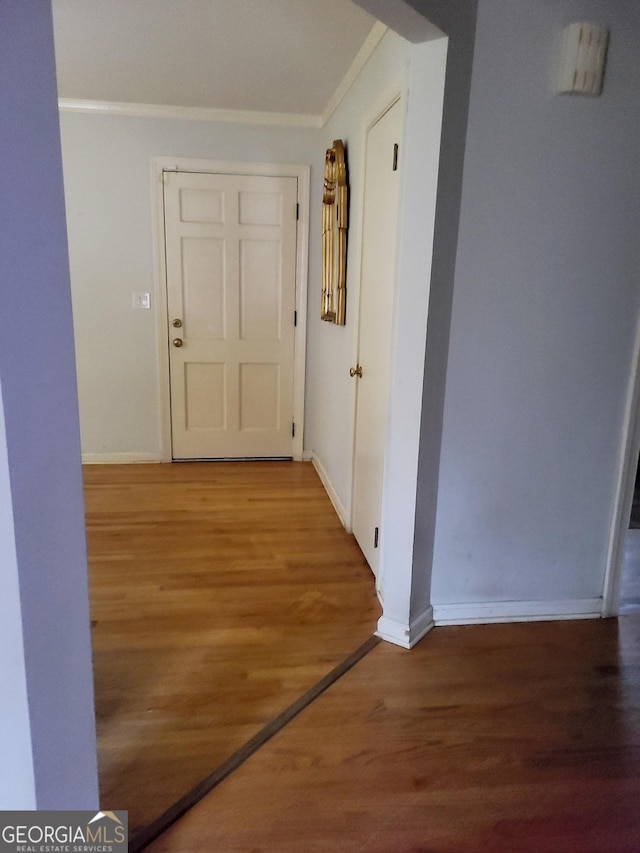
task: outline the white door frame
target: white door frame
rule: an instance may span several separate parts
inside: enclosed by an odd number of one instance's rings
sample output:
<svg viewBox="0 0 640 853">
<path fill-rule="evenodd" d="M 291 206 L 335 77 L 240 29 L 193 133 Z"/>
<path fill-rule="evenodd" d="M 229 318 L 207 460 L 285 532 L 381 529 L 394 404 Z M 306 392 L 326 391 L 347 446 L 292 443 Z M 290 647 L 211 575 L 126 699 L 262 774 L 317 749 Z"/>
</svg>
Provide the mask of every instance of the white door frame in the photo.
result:
<svg viewBox="0 0 640 853">
<path fill-rule="evenodd" d="M 616 473 L 616 490 L 612 523 L 609 539 L 602 603 L 602 617 L 618 616 L 621 587 L 626 533 L 628 529 L 640 449 L 640 323 L 635 333 L 634 352 L 625 405 L 624 425 L 618 469 Z"/>
<path fill-rule="evenodd" d="M 152 213 L 154 246 L 154 274 L 156 290 L 157 354 L 160 412 L 160 444 L 162 462 L 172 461 L 170 406 L 169 357 L 166 332 L 168 321 L 166 295 L 167 290 L 165 256 L 163 172 L 170 171 L 286 177 L 296 177 L 298 184 L 298 211 L 296 250 L 296 286 L 295 309 L 297 313 L 297 323 L 294 333 L 294 388 L 293 417 L 295 425 L 295 434 L 292 440 L 293 460 L 302 461 L 303 455 L 305 370 L 306 348 L 306 329 L 310 195 L 310 166 L 250 162 L 206 160 L 174 157 L 156 157 L 151 160 Z"/>
</svg>

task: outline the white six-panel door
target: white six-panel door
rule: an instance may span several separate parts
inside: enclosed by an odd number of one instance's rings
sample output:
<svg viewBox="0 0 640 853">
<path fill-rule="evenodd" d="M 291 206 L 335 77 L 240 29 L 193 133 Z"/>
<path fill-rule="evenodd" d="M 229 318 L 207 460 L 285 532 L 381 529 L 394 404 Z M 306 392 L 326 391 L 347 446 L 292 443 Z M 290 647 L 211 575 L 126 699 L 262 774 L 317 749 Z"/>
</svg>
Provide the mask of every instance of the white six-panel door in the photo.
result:
<svg viewBox="0 0 640 853">
<path fill-rule="evenodd" d="M 164 199 L 169 363 L 171 407 L 172 455 L 174 459 L 211 458 L 288 457 L 292 455 L 294 323 L 295 295 L 297 178 L 290 177 L 178 172 L 164 172 Z"/>
</svg>

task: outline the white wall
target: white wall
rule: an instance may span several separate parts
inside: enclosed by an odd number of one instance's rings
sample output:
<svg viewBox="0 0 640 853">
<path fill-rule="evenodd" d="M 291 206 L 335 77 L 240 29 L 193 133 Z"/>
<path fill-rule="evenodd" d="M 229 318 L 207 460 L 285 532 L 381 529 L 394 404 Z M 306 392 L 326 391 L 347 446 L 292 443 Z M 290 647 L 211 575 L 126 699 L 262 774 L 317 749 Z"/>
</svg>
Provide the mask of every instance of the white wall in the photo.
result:
<svg viewBox="0 0 640 853">
<path fill-rule="evenodd" d="M 640 300 L 639 272 L 640 169 L 636 146 L 640 135 L 640 67 L 637 62 L 640 20 L 634 3 L 483 0 L 479 5 L 450 339 L 434 555 L 432 593 L 437 618 L 524 613 L 599 612 L 624 422 L 624 409 Z M 557 96 L 553 90 L 559 35 L 564 24 L 589 19 L 612 29 L 603 97 Z M 492 612 L 491 603 L 512 603 Z"/>
<path fill-rule="evenodd" d="M 1 542 L 6 562 L 1 567 L 9 621 L 1 623 L 3 717 L 7 713 L 6 678 L 12 679 L 17 690 L 2 738 L 13 739 L 19 767 L 8 766 L 3 753 L 3 786 L 16 781 L 16 789 L 0 808 L 33 808 L 33 782 L 38 809 L 93 809 L 98 803 L 84 521 L 70 294 L 50 3 L 3 0 L 1 7 L 0 153 L 6 166 L 0 173 L 0 301 L 0 360 L 5 436 L 0 437 L 0 488 L 3 498 L 3 526 L 13 528 Z M 29 723 L 20 693 L 23 670 L 26 677 Z M 19 635 L 15 579 L 16 564 L 19 576 L 21 639 Z M 30 730 L 32 765 L 27 767 L 25 724 Z"/>
<path fill-rule="evenodd" d="M 349 368 L 356 363 L 357 347 L 358 307 L 364 167 L 364 147 L 366 123 L 374 119 L 375 105 L 386 90 L 390 98 L 406 85 L 409 61 L 409 44 L 390 30 L 380 43 L 332 117 L 321 132 L 321 156 L 324 163 L 324 152 L 338 137 L 345 143 L 349 172 L 349 215 L 346 317 L 346 326 L 338 326 L 320 320 L 321 264 L 319 234 L 312 233 L 310 257 L 308 342 L 307 347 L 307 397 L 305 446 L 313 451 L 333 490 L 343 521 L 350 522 L 355 393 L 355 382 L 349 375 Z M 314 178 L 316 191 L 321 191 L 323 174 L 317 169 Z"/>
<path fill-rule="evenodd" d="M 400 92 L 406 119 L 400 158 L 402 177 L 398 216 L 399 236 L 394 306 L 390 406 L 383 490 L 381 553 L 379 582 L 384 597 L 384 615 L 377 627 L 381 636 L 406 646 L 432 624 L 428 588 L 412 602 L 414 526 L 424 360 L 447 44 L 445 37 L 415 46 L 389 31 L 325 129 L 325 149 L 335 137 L 345 140 L 350 170 L 350 221 L 347 272 L 347 326 L 339 327 L 319 321 L 319 311 L 311 315 L 309 330 L 308 386 L 311 390 L 307 412 L 308 440 L 343 520 L 350 521 L 353 441 L 356 385 L 348 374 L 357 357 L 358 307 L 366 129 Z M 311 277 L 312 293 L 320 288 Z"/>
<path fill-rule="evenodd" d="M 160 458 L 160 423 L 155 309 L 156 305 L 151 208 L 150 167 L 151 157 L 168 156 L 313 165 L 316 189 L 324 158 L 317 130 L 156 119 L 61 112 L 61 124 L 79 390 L 82 448 L 86 455 L 130 454 L 134 457 Z M 151 292 L 152 311 L 132 310 L 132 292 Z M 312 197 L 312 233 L 319 231 L 319 197 Z"/>
</svg>

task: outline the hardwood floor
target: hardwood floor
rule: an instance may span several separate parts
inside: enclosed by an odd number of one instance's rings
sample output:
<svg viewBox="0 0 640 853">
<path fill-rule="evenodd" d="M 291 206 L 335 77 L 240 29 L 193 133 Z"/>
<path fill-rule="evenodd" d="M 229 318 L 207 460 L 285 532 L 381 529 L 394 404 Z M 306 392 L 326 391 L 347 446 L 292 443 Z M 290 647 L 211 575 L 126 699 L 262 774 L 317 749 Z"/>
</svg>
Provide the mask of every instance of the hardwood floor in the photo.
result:
<svg viewBox="0 0 640 853">
<path fill-rule="evenodd" d="M 380 642 L 201 801 L 146 849 L 157 853 L 351 851 L 362 853 L 485 853 L 603 853 L 640 851 L 640 613 L 613 620 L 437 628 L 411 653 Z M 370 572 L 352 538 L 343 531 L 311 466 L 293 463 L 194 464 L 86 467 L 85 473 L 102 807 L 129 809 L 132 836 L 217 767 L 370 636 L 379 612 Z"/>
<path fill-rule="evenodd" d="M 630 853 L 640 851 L 640 614 L 612 620 L 516 624 L 436 628 L 411 653 L 381 642 L 344 676 L 148 848 L 152 853 L 197 853 L 253 851 L 264 853 L 420 853 Z"/>
<path fill-rule="evenodd" d="M 153 820 L 373 634 L 379 610 L 371 574 L 353 538 L 344 531 L 310 463 L 259 463 L 186 463 L 167 465 L 85 466 L 85 490 L 101 797 L 102 808 L 128 809 L 131 834 Z"/>
</svg>

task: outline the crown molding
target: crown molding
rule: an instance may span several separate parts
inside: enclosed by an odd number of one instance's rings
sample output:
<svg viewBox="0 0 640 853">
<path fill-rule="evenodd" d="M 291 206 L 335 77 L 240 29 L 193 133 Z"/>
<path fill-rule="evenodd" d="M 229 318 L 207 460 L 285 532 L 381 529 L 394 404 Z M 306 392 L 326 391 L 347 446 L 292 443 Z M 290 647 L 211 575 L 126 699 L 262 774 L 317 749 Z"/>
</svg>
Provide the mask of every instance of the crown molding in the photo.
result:
<svg viewBox="0 0 640 853">
<path fill-rule="evenodd" d="M 322 117 L 318 115 L 306 114 L 234 110 L 181 106 L 120 102 L 60 98 L 58 104 L 60 111 L 159 119 L 184 121 L 219 122 L 241 124 L 289 126 L 320 128 L 322 124 Z"/>
<path fill-rule="evenodd" d="M 240 110 L 185 106 L 59 98 L 58 103 L 59 111 L 170 120 L 228 123 L 269 126 L 280 126 L 314 128 L 323 128 L 338 106 L 389 28 L 378 21 L 374 25 L 351 65 L 330 99 L 322 114 L 281 113 L 275 112 Z"/>
</svg>

